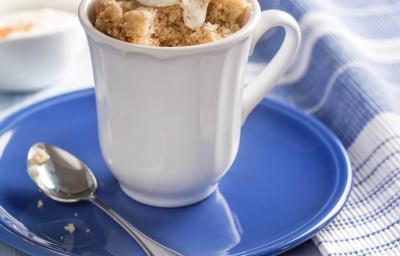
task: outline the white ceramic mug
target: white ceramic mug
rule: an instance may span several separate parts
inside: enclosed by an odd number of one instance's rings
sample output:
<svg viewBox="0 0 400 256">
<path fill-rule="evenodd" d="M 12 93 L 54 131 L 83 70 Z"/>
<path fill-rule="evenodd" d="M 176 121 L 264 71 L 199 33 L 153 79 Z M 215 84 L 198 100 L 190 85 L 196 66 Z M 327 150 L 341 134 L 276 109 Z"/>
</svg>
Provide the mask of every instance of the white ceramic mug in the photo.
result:
<svg viewBox="0 0 400 256">
<path fill-rule="evenodd" d="M 79 17 L 87 35 L 91 52 L 94 73 L 100 143 L 103 155 L 110 169 L 119 182 L 122 189 L 128 196 L 140 202 L 154 206 L 173 207 L 188 205 L 200 201 L 215 191 L 219 181 L 235 159 L 239 146 L 241 126 L 248 115 L 288 68 L 295 56 L 300 42 L 300 32 L 296 21 L 287 13 L 275 10 L 261 12 L 259 4 L 256 0 L 249 0 L 251 11 L 246 23 L 239 31 L 228 37 L 214 42 L 199 45 L 183 47 L 159 47 L 136 45 L 120 41 L 107 36 L 95 29 L 91 21 L 94 0 L 82 0 L 79 11 Z M 248 57 L 257 42 L 266 31 L 277 26 L 282 26 L 286 32 L 284 41 L 279 51 L 256 79 L 245 88 L 243 81 L 245 66 L 248 61 Z"/>
</svg>

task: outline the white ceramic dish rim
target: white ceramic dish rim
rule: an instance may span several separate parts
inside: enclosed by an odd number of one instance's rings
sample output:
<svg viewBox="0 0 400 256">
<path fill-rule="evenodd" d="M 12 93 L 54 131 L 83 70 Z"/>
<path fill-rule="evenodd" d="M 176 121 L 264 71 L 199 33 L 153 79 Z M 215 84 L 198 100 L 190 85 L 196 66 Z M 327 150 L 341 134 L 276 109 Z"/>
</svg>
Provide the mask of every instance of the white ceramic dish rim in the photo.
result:
<svg viewBox="0 0 400 256">
<path fill-rule="evenodd" d="M 127 53 L 132 52 L 137 52 L 150 55 L 163 54 L 172 55 L 170 54 L 182 55 L 191 54 L 209 51 L 212 49 L 216 50 L 230 45 L 237 41 L 244 40 L 252 33 L 261 15 L 261 10 L 257 0 L 247 0 L 251 5 L 248 19 L 244 26 L 240 30 L 225 38 L 212 42 L 192 46 L 170 47 L 163 47 L 142 45 L 130 43 L 115 39 L 101 32 L 94 27 L 89 17 L 89 11 L 95 0 L 82 0 L 82 1 L 79 7 L 79 18 L 81 23 L 85 30 L 93 39 L 111 47 Z"/>
</svg>

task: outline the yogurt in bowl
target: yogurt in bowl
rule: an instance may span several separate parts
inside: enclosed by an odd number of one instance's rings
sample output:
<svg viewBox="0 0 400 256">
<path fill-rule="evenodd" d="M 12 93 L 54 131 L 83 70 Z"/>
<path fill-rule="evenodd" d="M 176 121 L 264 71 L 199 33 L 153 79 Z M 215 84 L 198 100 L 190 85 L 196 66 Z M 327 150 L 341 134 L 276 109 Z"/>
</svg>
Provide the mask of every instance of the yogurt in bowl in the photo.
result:
<svg viewBox="0 0 400 256">
<path fill-rule="evenodd" d="M 0 0 L 0 91 L 33 91 L 54 84 L 61 79 L 64 74 L 77 60 L 85 47 L 86 43 L 85 37 L 80 25 L 76 14 L 78 6 L 78 1 L 70 0 L 16 0 L 10 1 Z"/>
<path fill-rule="evenodd" d="M 66 29 L 72 26 L 76 25 L 77 21 L 76 17 L 73 13 L 52 8 L 40 8 L 38 9 L 34 9 L 18 10 L 5 13 L 0 16 L 0 40 L 2 40 L 40 35 Z"/>
</svg>

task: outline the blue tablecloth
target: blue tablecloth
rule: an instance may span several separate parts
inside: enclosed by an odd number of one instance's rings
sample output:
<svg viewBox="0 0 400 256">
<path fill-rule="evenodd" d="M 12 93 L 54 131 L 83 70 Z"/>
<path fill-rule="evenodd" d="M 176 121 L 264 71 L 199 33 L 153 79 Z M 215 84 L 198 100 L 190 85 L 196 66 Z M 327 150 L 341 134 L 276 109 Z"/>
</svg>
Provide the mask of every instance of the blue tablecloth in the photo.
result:
<svg viewBox="0 0 400 256">
<path fill-rule="evenodd" d="M 281 9 L 289 12 L 298 20 L 303 34 L 303 42 L 295 63 L 268 97 L 297 107 L 319 119 L 337 135 L 348 151 L 354 172 L 354 180 L 353 191 L 346 206 L 333 222 L 313 239 L 320 252 L 325 255 L 400 255 L 400 117 L 399 113 L 400 101 L 400 1 L 396 0 L 260 0 L 263 9 Z M 257 47 L 249 65 L 247 80 L 251 80 L 262 68 L 279 46 L 284 32 L 278 28 L 266 34 Z M 0 105 L 4 108 L 10 106 L 17 100 L 29 98 L 29 95 L 0 95 Z M 309 243 L 285 255 L 312 255 L 316 253 Z M 0 255 L 18 255 L 15 251 L 0 244 Z"/>
</svg>

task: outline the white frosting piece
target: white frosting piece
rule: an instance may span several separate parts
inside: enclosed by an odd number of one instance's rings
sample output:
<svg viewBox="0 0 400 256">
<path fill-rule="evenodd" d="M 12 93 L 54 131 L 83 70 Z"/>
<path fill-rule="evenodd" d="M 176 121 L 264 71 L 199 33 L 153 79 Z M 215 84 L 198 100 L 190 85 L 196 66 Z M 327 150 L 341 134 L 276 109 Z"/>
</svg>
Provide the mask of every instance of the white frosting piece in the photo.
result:
<svg viewBox="0 0 400 256">
<path fill-rule="evenodd" d="M 207 8 L 210 0 L 182 0 L 181 5 L 183 9 L 183 16 L 185 25 L 190 28 L 193 29 L 200 27 L 204 22 L 206 17 L 207 12 Z"/>
<path fill-rule="evenodd" d="M 185 25 L 190 28 L 193 29 L 200 27 L 204 22 L 206 17 L 207 9 L 210 0 L 136 0 L 140 3 L 146 6 L 155 7 L 162 7 L 171 6 L 176 4 L 180 4 L 183 10 L 183 16 Z"/>
</svg>

